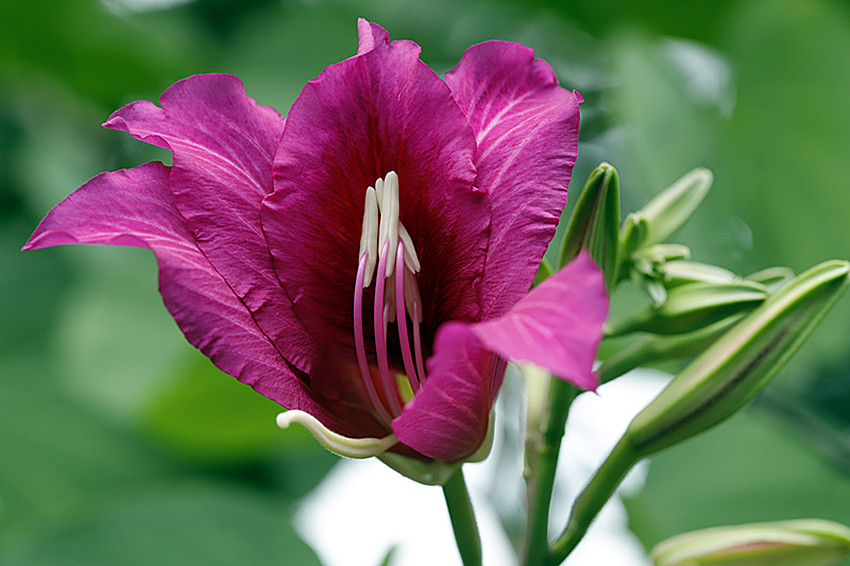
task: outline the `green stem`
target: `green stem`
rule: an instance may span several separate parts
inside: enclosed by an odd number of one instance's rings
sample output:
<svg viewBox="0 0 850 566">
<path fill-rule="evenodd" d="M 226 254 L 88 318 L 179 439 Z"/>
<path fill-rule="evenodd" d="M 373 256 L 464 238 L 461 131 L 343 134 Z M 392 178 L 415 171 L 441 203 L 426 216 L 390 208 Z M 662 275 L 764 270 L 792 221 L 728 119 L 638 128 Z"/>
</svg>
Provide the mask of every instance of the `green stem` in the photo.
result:
<svg viewBox="0 0 850 566">
<path fill-rule="evenodd" d="M 552 545 L 546 566 L 556 566 L 562 563 L 583 538 L 591 524 L 605 504 L 609 500 L 628 472 L 639 458 L 627 443 L 621 440 L 600 467 L 588 484 L 574 502 L 567 525 L 561 535 Z"/>
<path fill-rule="evenodd" d="M 548 528 L 551 499 L 554 484 L 559 453 L 570 406 L 577 394 L 577 390 L 566 382 L 547 376 L 549 381 L 539 393 L 547 398 L 539 418 L 532 419 L 530 414 L 526 445 L 526 482 L 528 513 L 528 520 L 521 550 L 522 562 L 523 566 L 543 566 L 548 554 Z"/>
<path fill-rule="evenodd" d="M 481 541 L 473 509 L 463 474 L 462 469 L 458 470 L 443 486 L 444 495 L 461 559 L 464 566 L 482 566 L 482 558 Z"/>
</svg>

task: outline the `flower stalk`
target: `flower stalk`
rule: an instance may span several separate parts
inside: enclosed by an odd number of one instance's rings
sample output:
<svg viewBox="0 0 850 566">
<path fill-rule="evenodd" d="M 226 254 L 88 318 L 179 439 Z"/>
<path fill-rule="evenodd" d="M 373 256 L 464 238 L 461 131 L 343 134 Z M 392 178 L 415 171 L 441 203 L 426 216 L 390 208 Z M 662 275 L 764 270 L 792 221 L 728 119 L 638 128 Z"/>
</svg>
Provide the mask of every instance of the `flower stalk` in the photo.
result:
<svg viewBox="0 0 850 566">
<path fill-rule="evenodd" d="M 453 530 L 463 566 L 482 566 L 482 547 L 476 519 L 463 474 L 462 469 L 458 469 L 456 473 L 442 486 L 445 499 Z"/>
<path fill-rule="evenodd" d="M 529 566 L 544 564 L 548 551 L 548 527 L 552 491 L 554 487 L 558 458 L 570 406 L 578 394 L 578 390 L 569 384 L 552 377 L 549 373 L 532 366 L 527 366 L 522 369 L 526 381 L 529 406 L 529 417 L 526 433 L 526 446 L 524 474 L 527 486 L 527 511 L 528 521 L 521 551 L 522 564 Z"/>
<path fill-rule="evenodd" d="M 532 366 L 523 368 L 528 390 L 528 409 L 524 476 L 526 481 L 527 511 L 527 524 L 521 550 L 522 563 L 526 566 L 543 565 L 548 558 L 548 527 L 552 492 L 554 487 L 558 457 L 571 405 L 579 392 L 576 387 L 553 377 L 548 373 Z M 601 269 L 609 293 L 617 281 L 619 238 L 619 184 L 616 169 L 608 163 L 603 163 L 591 172 L 569 221 L 559 260 L 559 268 L 565 266 L 584 250 L 589 251 L 592 258 Z"/>
</svg>

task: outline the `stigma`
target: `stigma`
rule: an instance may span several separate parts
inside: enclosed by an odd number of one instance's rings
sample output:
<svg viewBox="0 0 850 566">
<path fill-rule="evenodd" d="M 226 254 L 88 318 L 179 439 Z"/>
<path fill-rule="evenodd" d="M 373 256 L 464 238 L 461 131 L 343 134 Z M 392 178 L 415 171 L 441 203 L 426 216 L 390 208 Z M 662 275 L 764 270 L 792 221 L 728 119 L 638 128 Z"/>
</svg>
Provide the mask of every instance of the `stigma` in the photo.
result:
<svg viewBox="0 0 850 566">
<path fill-rule="evenodd" d="M 358 368 L 373 411 L 386 427 L 400 414 L 405 403 L 418 391 L 425 378 L 420 329 L 423 311 L 417 276 L 421 268 L 412 238 L 400 220 L 399 178 L 393 170 L 382 179 L 378 179 L 365 192 L 364 210 L 354 294 L 353 325 Z M 374 285 L 373 327 L 375 351 L 373 356 L 367 354 L 363 323 L 363 292 Z M 397 332 L 401 353 L 403 372 L 396 365 L 391 365 L 387 346 L 388 332 Z"/>
</svg>

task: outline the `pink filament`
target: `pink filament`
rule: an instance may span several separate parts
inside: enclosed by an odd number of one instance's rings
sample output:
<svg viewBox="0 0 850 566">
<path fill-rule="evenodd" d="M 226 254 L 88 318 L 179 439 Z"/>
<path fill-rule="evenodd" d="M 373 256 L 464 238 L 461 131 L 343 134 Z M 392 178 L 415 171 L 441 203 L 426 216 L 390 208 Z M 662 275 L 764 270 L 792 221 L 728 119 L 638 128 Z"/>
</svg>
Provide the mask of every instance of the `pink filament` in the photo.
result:
<svg viewBox="0 0 850 566">
<path fill-rule="evenodd" d="M 390 243 L 386 241 L 380 253 L 376 277 L 376 286 L 374 308 L 374 325 L 376 352 L 379 372 L 385 395 L 387 399 L 391 413 L 396 416 L 401 413 L 401 404 L 398 398 L 397 389 L 394 385 L 389 371 L 388 354 L 386 340 L 386 318 L 384 310 L 384 296 L 386 276 L 386 266 Z"/>
<path fill-rule="evenodd" d="M 405 305 L 404 285 L 405 267 L 403 262 L 404 256 L 404 244 L 399 240 L 396 257 L 395 286 L 397 323 L 403 361 L 408 380 L 414 393 L 419 390 L 420 382 L 420 378 L 417 376 L 410 348 L 408 333 Z"/>
<path fill-rule="evenodd" d="M 421 306 L 418 301 L 414 301 L 414 311 L 411 316 L 413 324 L 413 336 L 416 360 L 418 372 L 418 378 L 420 382 L 425 380 L 426 375 L 423 360 L 421 339 L 420 334 L 420 325 L 419 321 L 421 317 Z"/>
<path fill-rule="evenodd" d="M 368 253 L 364 253 L 360 260 L 356 277 L 354 299 L 354 327 L 356 354 L 361 377 L 372 405 L 387 426 L 392 419 L 380 399 L 376 390 L 368 364 L 365 348 L 362 318 L 362 306 L 363 284 Z"/>
</svg>

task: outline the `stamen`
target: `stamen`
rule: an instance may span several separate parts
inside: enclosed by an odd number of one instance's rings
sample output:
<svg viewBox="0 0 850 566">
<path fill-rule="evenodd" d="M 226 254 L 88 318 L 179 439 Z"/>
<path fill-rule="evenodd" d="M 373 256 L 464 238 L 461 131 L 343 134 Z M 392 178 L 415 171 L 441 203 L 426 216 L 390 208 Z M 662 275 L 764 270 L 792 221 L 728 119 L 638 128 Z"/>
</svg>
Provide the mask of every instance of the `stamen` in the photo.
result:
<svg viewBox="0 0 850 566">
<path fill-rule="evenodd" d="M 387 262 L 390 243 L 385 241 L 382 245 L 378 266 L 378 274 L 376 282 L 374 309 L 374 326 L 377 362 L 383 388 L 391 413 L 396 416 L 401 413 L 401 407 L 389 370 L 388 354 L 386 340 L 386 326 L 387 322 L 384 309 L 385 304 L 384 299 L 385 282 L 387 277 Z"/>
<path fill-rule="evenodd" d="M 378 256 L 378 240 L 379 214 L 376 190 L 370 186 L 366 191 L 364 209 L 363 225 L 361 233 L 360 248 L 358 257 L 363 258 L 365 253 L 367 262 L 365 270 L 365 276 L 363 282 L 363 288 L 368 288 L 371 283 L 376 267 Z"/>
<path fill-rule="evenodd" d="M 419 378 L 424 381 L 426 374 L 423 360 L 422 345 L 420 333 L 420 324 L 422 320 L 421 306 L 421 302 L 415 302 L 412 310 L 413 330 L 413 338 L 417 369 Z"/>
<path fill-rule="evenodd" d="M 414 247 L 412 239 L 403 224 L 399 221 L 399 236 L 404 245 L 405 252 L 404 257 L 404 262 L 408 269 L 413 273 L 418 273 L 421 268 L 419 260 Z"/>
<path fill-rule="evenodd" d="M 414 393 L 418 391 L 420 384 L 420 378 L 416 373 L 410 348 L 407 325 L 407 319 L 405 315 L 405 277 L 406 269 L 400 268 L 396 270 L 395 279 L 396 309 L 398 314 L 397 319 L 397 325 L 398 329 L 403 361 L 408 380 Z M 404 244 L 400 241 L 397 251 L 397 261 L 399 265 L 402 265 L 404 250 Z"/>
<path fill-rule="evenodd" d="M 380 208 L 380 219 L 378 244 L 382 251 L 385 244 L 389 244 L 385 276 L 390 277 L 394 272 L 396 253 L 396 247 L 398 242 L 400 206 L 399 201 L 399 187 L 398 178 L 395 172 L 391 171 L 386 176 L 383 183 L 382 200 Z"/>
<path fill-rule="evenodd" d="M 395 322 L 397 317 L 396 310 L 396 298 L 395 286 L 391 284 L 391 285 L 385 287 L 384 310 L 384 318 L 386 323 Z"/>
<path fill-rule="evenodd" d="M 397 174 L 391 170 L 383 179 L 376 179 L 374 186 L 366 189 L 354 303 L 354 324 L 355 346 L 359 370 L 371 404 L 385 425 L 390 426 L 392 418 L 400 414 L 403 406 L 421 386 L 426 377 L 420 333 L 423 311 L 416 275 L 421 267 L 411 236 L 400 221 L 399 182 Z M 371 286 L 374 278 L 375 284 L 373 319 L 377 374 L 373 379 L 373 367 L 367 354 L 363 329 L 363 290 Z M 396 323 L 405 375 L 390 368 L 387 339 L 388 325 L 391 321 Z M 408 318 L 413 327 L 413 349 L 410 343 Z M 387 286 L 387 279 L 395 277 L 393 282 Z"/>
<path fill-rule="evenodd" d="M 378 396 L 367 361 L 363 331 L 362 310 L 362 297 L 365 286 L 363 282 L 365 273 L 368 268 L 368 252 L 361 255 L 356 278 L 354 296 L 354 327 L 356 354 L 361 377 L 373 408 L 377 411 L 384 424 L 389 425 L 392 419 Z"/>
<path fill-rule="evenodd" d="M 398 234 L 405 246 L 405 264 L 411 272 L 416 273 L 420 272 L 421 266 L 411 237 L 403 224 L 399 221 L 398 226 Z M 375 188 L 379 210 L 380 210 L 383 202 L 383 193 L 385 184 L 384 179 L 376 179 Z M 397 175 L 391 171 L 388 175 L 392 174 L 397 179 Z"/>
<path fill-rule="evenodd" d="M 422 317 L 421 308 L 419 311 L 418 317 L 415 319 L 413 314 L 415 310 L 414 306 L 422 303 L 418 285 L 415 275 L 409 271 L 405 271 L 404 278 L 404 284 L 405 302 L 408 313 L 415 322 L 422 323 Z"/>
</svg>

